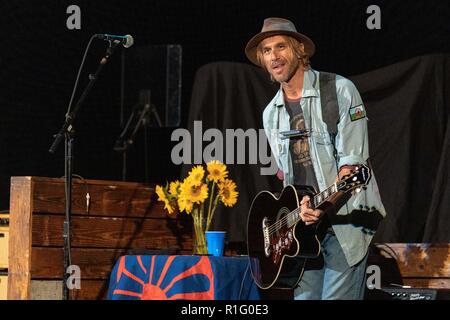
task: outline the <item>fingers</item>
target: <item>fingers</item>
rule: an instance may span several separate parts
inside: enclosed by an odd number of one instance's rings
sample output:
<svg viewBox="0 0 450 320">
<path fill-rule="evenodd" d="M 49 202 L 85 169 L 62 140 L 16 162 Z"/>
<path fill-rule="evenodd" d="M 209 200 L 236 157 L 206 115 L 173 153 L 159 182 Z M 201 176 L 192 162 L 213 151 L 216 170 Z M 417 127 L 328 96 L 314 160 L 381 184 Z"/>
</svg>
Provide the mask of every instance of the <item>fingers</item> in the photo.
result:
<svg viewBox="0 0 450 320">
<path fill-rule="evenodd" d="M 301 211 L 300 212 L 300 217 L 305 224 L 308 225 L 315 223 L 319 220 L 323 212 L 322 211 L 317 209 L 315 210 L 311 208 L 310 207 L 310 197 L 308 196 L 304 196 L 301 201 L 300 204 Z"/>
<path fill-rule="evenodd" d="M 301 201 L 300 203 L 301 211 L 306 212 L 304 211 L 310 210 L 310 200 L 309 196 L 304 196 Z"/>
<path fill-rule="evenodd" d="M 310 197 L 306 195 L 306 196 L 303 197 L 300 203 L 300 205 L 307 204 L 308 204 L 308 208 L 309 207 L 310 199 Z"/>
<path fill-rule="evenodd" d="M 318 219 L 316 217 L 312 217 L 304 215 L 305 214 L 300 214 L 302 221 L 307 225 L 309 225 L 317 222 Z"/>
<path fill-rule="evenodd" d="M 318 221 L 321 215 L 321 211 L 319 210 L 314 210 L 309 208 L 305 209 L 302 208 L 301 212 L 300 213 L 300 217 L 305 223 L 306 224 L 310 224 L 314 223 Z"/>
<path fill-rule="evenodd" d="M 349 174 L 353 173 L 357 166 L 345 165 L 340 168 L 339 173 L 337 179 L 337 181 L 341 180 L 342 178 L 343 177 Z"/>
</svg>

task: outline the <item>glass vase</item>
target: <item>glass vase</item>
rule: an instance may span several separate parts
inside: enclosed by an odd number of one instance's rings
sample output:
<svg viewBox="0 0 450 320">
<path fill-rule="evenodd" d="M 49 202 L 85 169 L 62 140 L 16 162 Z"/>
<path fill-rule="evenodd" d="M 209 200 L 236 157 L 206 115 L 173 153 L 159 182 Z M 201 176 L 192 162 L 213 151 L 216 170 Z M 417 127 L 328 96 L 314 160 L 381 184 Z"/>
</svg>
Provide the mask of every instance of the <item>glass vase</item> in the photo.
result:
<svg viewBox="0 0 450 320">
<path fill-rule="evenodd" d="M 193 242 L 193 254 L 204 255 L 208 253 L 207 249 L 206 238 L 204 228 L 205 230 L 205 223 L 203 215 L 203 210 L 195 207 L 192 214 L 193 218 L 193 225 L 194 229 Z"/>
<path fill-rule="evenodd" d="M 208 254 L 207 248 L 206 241 L 205 233 L 201 231 L 199 232 L 194 232 L 194 244 L 193 242 L 194 248 L 193 253 L 199 255 L 203 255 Z"/>
</svg>

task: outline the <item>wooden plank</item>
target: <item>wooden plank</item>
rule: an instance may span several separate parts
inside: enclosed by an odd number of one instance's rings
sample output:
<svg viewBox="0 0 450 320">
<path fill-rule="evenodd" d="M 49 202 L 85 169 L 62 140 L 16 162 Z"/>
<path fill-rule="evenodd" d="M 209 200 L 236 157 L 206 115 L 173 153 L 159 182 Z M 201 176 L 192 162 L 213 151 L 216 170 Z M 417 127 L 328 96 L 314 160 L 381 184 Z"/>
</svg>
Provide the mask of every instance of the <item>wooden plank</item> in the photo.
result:
<svg viewBox="0 0 450 320">
<path fill-rule="evenodd" d="M 126 254 L 129 249 L 122 249 L 118 250 L 114 249 L 109 249 L 73 248 L 71 252 L 72 260 L 72 264 L 80 266 L 81 272 L 81 277 L 89 279 L 107 279 L 109 276 L 116 260 L 122 255 Z M 32 260 L 31 279 L 61 279 L 63 275 L 63 248 L 33 247 L 32 256 Z"/>
<path fill-rule="evenodd" d="M 72 217 L 72 227 L 71 242 L 73 247 L 131 248 L 143 248 L 156 249 L 175 248 L 189 250 L 192 246 L 192 224 L 177 220 L 157 219 L 82 217 Z M 63 216 L 41 215 L 33 215 L 33 223 L 32 240 L 33 246 L 63 246 Z"/>
<path fill-rule="evenodd" d="M 73 180 L 72 197 L 72 214 L 77 215 L 87 215 L 141 217 L 166 218 L 173 218 L 174 215 L 169 216 L 163 208 L 163 204 L 157 201 L 157 197 L 155 193 L 155 185 L 151 184 L 127 183 L 112 181 L 84 180 L 85 181 Z M 37 179 L 33 176 L 33 181 L 36 185 L 33 199 L 35 212 L 58 214 L 64 214 L 65 210 L 65 202 L 64 179 Z M 86 198 L 89 193 L 89 200 Z"/>
<path fill-rule="evenodd" d="M 133 251 L 140 251 L 142 250 L 118 249 L 75 248 L 72 248 L 71 253 L 72 259 L 72 263 L 80 267 L 82 279 L 108 279 L 113 268 L 120 256 L 133 253 Z M 32 260 L 31 279 L 61 279 L 63 275 L 63 248 L 33 247 L 32 254 Z M 178 254 L 191 254 L 193 250 L 183 250 Z"/>
<path fill-rule="evenodd" d="M 379 244 L 376 246 L 383 250 L 380 252 L 387 257 L 396 259 L 399 270 L 402 277 L 414 277 L 437 278 L 446 277 L 450 278 L 450 244 L 446 243 L 429 244 L 415 243 L 390 243 L 388 244 Z"/>
<path fill-rule="evenodd" d="M 129 249 L 152 249 L 156 250 L 179 249 L 178 253 L 190 254 L 192 250 L 192 217 L 176 215 L 169 217 L 163 209 L 163 203 L 156 201 L 154 186 L 125 182 L 92 180 L 80 181 L 74 180 L 75 195 L 72 216 L 72 263 L 80 265 L 85 293 L 81 289 L 76 297 L 82 298 L 97 299 L 101 288 L 106 296 L 107 288 L 106 282 L 117 258 Z M 63 274 L 63 240 L 62 233 L 64 217 L 64 180 L 59 178 L 27 177 L 11 177 L 10 215 L 10 234 L 11 240 L 9 246 L 11 267 L 8 288 L 8 299 L 29 299 L 33 293 L 36 297 L 45 295 L 57 298 L 62 292 L 61 278 Z M 88 191 L 91 197 L 88 209 L 85 196 Z M 54 289 L 59 285 L 60 290 Z"/>
<path fill-rule="evenodd" d="M 10 204 L 10 218 L 9 225 L 10 229 L 9 248 L 8 292 L 8 299 L 17 300 L 28 299 L 30 294 L 29 290 L 31 255 L 31 234 L 32 224 L 31 213 L 33 210 L 31 199 L 33 191 L 31 180 L 29 177 L 11 177 Z"/>
<path fill-rule="evenodd" d="M 69 299 L 74 300 L 93 300 L 106 299 L 109 282 L 108 280 L 82 280 L 80 289 L 69 290 Z M 32 300 L 62 300 L 62 280 L 31 280 L 30 286 L 31 288 L 31 294 L 30 296 Z"/>
<path fill-rule="evenodd" d="M 107 298 L 109 282 L 108 280 L 81 280 L 81 290 L 69 290 L 69 296 L 71 300 L 103 300 Z"/>
</svg>

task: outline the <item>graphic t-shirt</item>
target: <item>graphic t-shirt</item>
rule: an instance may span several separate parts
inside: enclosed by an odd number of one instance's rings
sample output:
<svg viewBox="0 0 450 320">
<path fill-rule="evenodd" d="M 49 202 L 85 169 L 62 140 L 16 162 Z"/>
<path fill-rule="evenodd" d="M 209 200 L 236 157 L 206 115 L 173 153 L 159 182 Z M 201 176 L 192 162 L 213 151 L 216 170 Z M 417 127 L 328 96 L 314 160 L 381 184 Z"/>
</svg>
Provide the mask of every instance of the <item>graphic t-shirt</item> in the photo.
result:
<svg viewBox="0 0 450 320">
<path fill-rule="evenodd" d="M 317 192 L 318 190 L 318 185 L 310 156 L 310 148 L 307 135 L 299 137 L 292 137 L 290 140 L 290 151 L 292 160 L 294 175 L 294 185 L 305 185 L 314 187 Z M 300 106 L 300 99 L 298 100 L 287 100 L 285 105 L 290 117 L 290 130 L 306 130 L 304 115 Z"/>
</svg>

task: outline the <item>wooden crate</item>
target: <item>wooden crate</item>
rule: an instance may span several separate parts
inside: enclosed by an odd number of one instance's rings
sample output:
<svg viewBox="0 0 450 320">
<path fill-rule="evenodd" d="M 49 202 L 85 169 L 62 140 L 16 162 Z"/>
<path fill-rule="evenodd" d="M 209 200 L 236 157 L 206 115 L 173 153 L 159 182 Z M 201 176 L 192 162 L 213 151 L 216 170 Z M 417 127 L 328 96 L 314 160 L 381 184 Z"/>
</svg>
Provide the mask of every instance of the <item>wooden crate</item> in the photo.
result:
<svg viewBox="0 0 450 320">
<path fill-rule="evenodd" d="M 450 288 L 450 243 L 381 243 L 375 245 L 381 255 L 388 261 L 395 261 L 396 270 L 391 269 L 391 274 L 384 274 L 385 277 L 395 278 L 392 273 L 398 272 L 403 285 L 419 288 L 430 288 L 441 289 Z"/>
<path fill-rule="evenodd" d="M 104 299 L 107 292 L 109 276 L 116 260 L 123 254 L 139 252 L 157 252 L 169 249 L 178 253 L 192 253 L 192 220 L 178 216 L 168 217 L 161 202 L 156 201 L 154 186 L 128 182 L 75 179 L 73 185 L 71 242 L 72 248 L 72 264 L 80 266 L 81 272 L 81 290 L 70 290 L 70 298 L 75 299 Z M 62 297 L 63 257 L 63 227 L 65 208 L 64 180 L 57 178 L 29 177 L 11 177 L 8 299 L 58 299 Z"/>
</svg>

